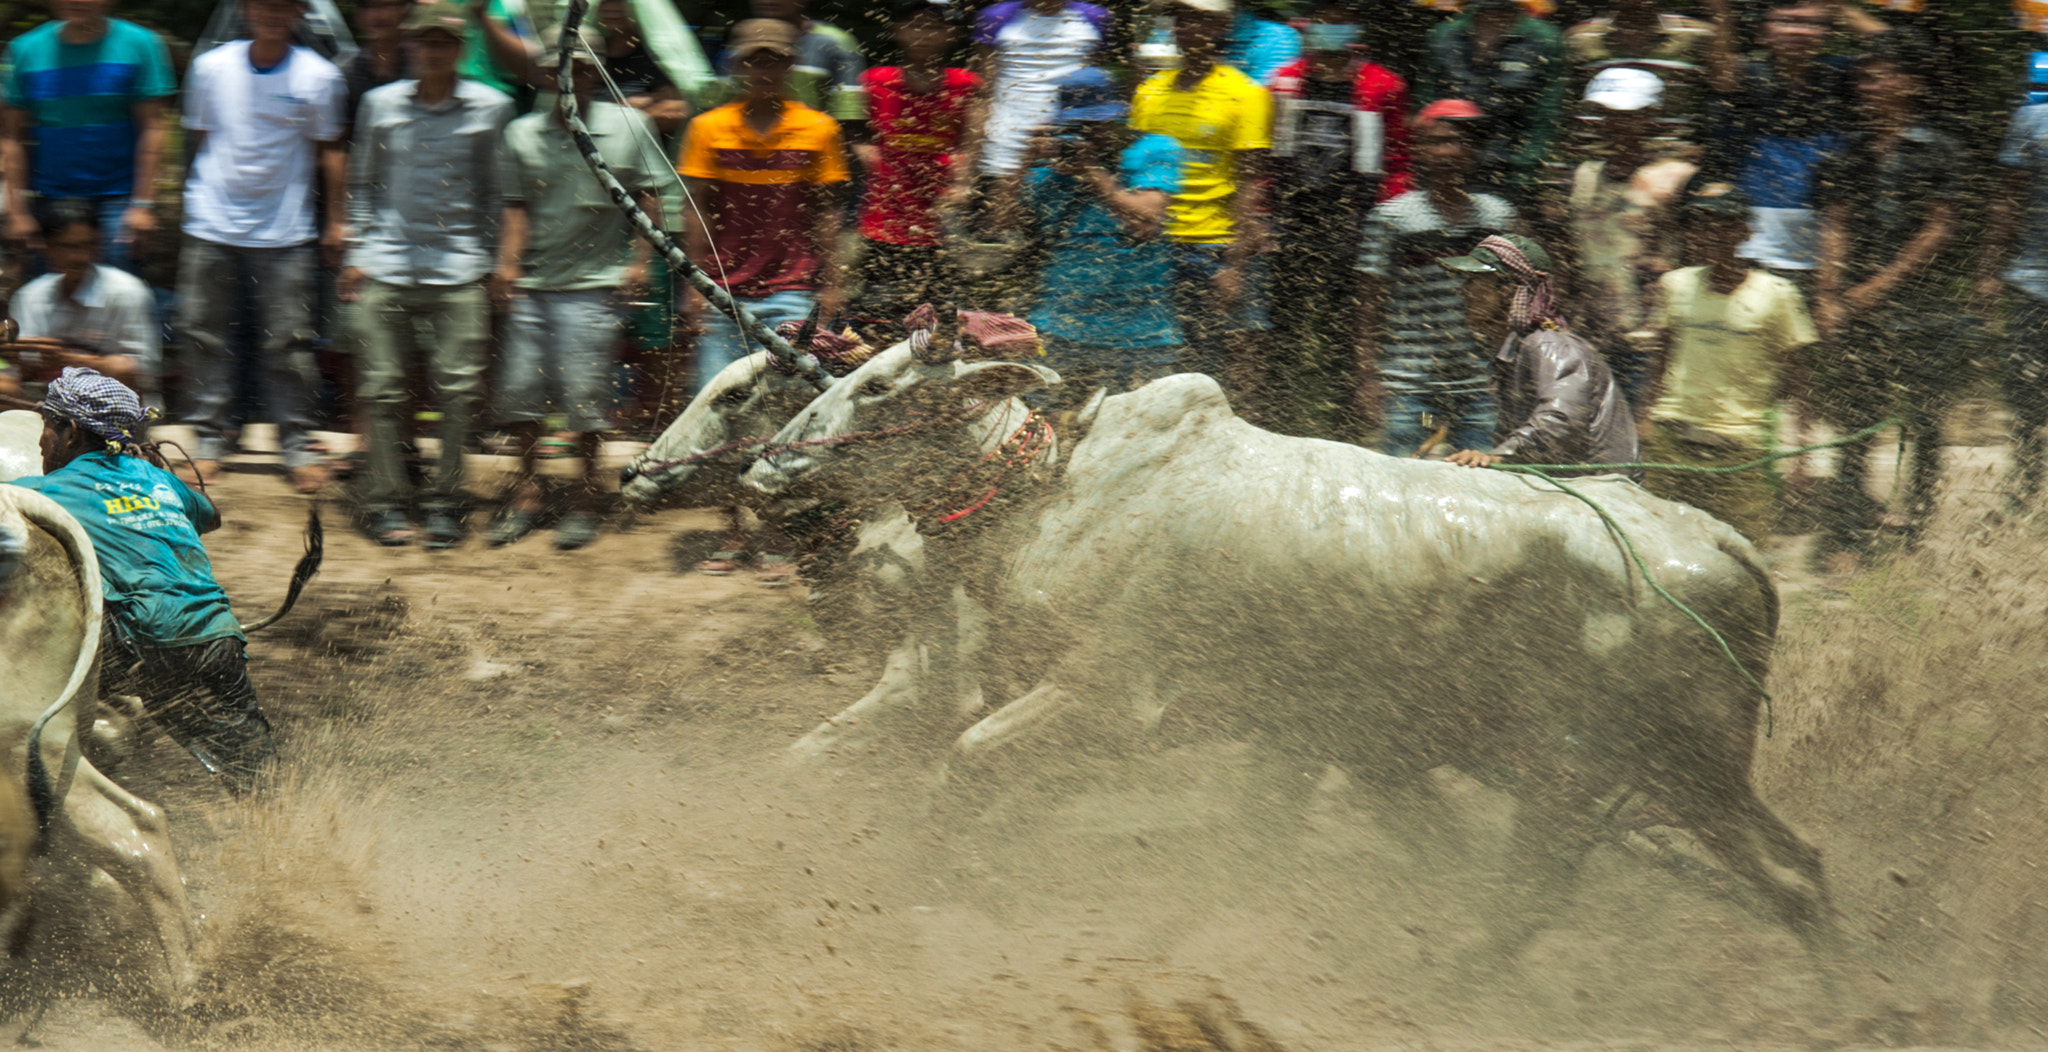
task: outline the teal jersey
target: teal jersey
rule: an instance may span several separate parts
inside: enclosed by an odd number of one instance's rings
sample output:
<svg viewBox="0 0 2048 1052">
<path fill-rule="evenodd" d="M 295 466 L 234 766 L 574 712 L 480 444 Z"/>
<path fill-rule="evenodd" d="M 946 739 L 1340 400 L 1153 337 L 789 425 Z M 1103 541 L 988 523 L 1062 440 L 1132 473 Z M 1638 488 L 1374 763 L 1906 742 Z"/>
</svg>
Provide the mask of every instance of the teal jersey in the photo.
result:
<svg viewBox="0 0 2048 1052">
<path fill-rule="evenodd" d="M 98 556 L 107 611 L 142 646 L 158 648 L 182 647 L 226 637 L 244 638 L 224 591 L 214 578 L 199 530 L 217 517 L 212 504 L 173 475 L 134 456 L 122 456 L 102 451 L 83 455 L 50 475 L 19 479 L 10 484 L 40 492 L 60 505 L 82 524 Z"/>
</svg>

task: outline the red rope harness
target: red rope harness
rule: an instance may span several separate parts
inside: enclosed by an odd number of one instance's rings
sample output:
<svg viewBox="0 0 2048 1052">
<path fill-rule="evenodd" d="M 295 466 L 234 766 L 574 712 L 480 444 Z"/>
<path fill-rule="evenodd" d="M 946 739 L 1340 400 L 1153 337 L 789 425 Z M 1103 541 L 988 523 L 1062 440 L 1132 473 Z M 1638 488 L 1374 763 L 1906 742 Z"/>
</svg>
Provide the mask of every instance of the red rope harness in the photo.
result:
<svg viewBox="0 0 2048 1052">
<path fill-rule="evenodd" d="M 950 490 L 953 494 L 963 489 L 982 494 L 949 512 L 943 509 L 954 503 L 945 493 L 937 494 L 910 508 L 911 517 L 926 530 L 951 526 L 987 508 L 1008 485 L 1031 468 L 1039 457 L 1052 447 L 1056 437 L 1052 424 L 1035 410 L 1028 410 L 1022 423 L 992 450 L 962 472 Z"/>
</svg>

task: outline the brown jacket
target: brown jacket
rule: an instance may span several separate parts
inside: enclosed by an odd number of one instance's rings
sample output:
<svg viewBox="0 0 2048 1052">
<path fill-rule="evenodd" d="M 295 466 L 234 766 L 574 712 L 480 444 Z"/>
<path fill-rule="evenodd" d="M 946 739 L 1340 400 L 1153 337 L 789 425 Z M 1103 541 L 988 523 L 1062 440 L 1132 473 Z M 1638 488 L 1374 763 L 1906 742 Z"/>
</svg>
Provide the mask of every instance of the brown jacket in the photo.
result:
<svg viewBox="0 0 2048 1052">
<path fill-rule="evenodd" d="M 1585 341 L 1567 331 L 1546 329 L 1510 336 L 1492 362 L 1499 405 L 1500 432 L 1493 453 L 1512 462 L 1552 464 L 1634 463 L 1640 459 L 1631 411 L 1602 357 Z M 1628 474 L 1640 482 L 1640 470 Z"/>
</svg>

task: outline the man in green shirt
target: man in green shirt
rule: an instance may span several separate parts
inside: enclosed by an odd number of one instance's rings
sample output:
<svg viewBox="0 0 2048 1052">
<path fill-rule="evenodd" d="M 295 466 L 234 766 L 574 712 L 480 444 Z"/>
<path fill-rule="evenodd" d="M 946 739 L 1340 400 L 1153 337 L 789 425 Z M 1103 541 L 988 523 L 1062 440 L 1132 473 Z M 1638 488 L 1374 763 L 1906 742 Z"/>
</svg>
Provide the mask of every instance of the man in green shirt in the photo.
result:
<svg viewBox="0 0 2048 1052">
<path fill-rule="evenodd" d="M 488 536 L 493 546 L 514 542 L 533 529 L 543 508 L 535 473 L 540 455 L 577 455 L 583 459 L 583 482 L 558 530 L 557 547 L 567 550 L 586 546 L 598 532 L 596 470 L 601 434 L 606 428 L 607 387 L 623 302 L 638 299 L 648 283 L 648 247 L 590 172 L 557 111 L 524 114 L 508 124 L 499 157 L 504 204 L 493 296 L 511 309 L 497 396 L 497 416 L 508 424 L 523 451 L 521 469 L 504 515 Z M 621 183 L 650 216 L 660 216 L 659 192 L 673 177 L 651 121 L 638 110 L 600 99 L 599 41 L 586 28 L 574 55 L 574 87 L 592 140 Z M 550 76 L 558 63 L 557 29 L 547 31 L 537 63 Z M 565 430 L 543 443 L 542 428 L 551 411 L 566 418 Z"/>
<path fill-rule="evenodd" d="M 1559 31 L 1548 22 L 1524 15 L 1514 0 L 1473 0 L 1464 15 L 1435 27 L 1428 36 L 1426 61 L 1416 80 L 1416 105 L 1421 106 L 1445 98 L 1469 99 L 1488 115 L 1477 181 L 1526 209 L 1545 160 L 1558 140 L 1570 73 Z"/>
<path fill-rule="evenodd" d="M 41 405 L 43 474 L 9 483 L 43 493 L 73 515 L 88 534 L 99 560 L 108 617 L 101 657 L 103 691 L 141 696 L 145 712 L 235 792 L 250 790 L 273 746 L 271 731 L 248 677 L 244 635 L 212 570 L 200 535 L 221 525 L 215 505 L 171 474 L 142 437 L 146 418 L 135 391 L 88 368 L 70 366 L 49 387 Z"/>
</svg>

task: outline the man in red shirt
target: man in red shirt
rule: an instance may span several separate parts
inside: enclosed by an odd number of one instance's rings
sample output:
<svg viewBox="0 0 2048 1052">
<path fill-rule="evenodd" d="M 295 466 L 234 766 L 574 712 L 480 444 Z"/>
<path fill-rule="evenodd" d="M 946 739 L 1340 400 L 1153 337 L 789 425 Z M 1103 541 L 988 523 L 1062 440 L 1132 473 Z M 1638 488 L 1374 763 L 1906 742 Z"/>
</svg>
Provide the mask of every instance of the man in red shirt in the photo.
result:
<svg viewBox="0 0 2048 1052">
<path fill-rule="evenodd" d="M 872 142 L 855 147 L 870 175 L 859 228 L 864 243 L 862 304 L 867 313 L 890 318 L 901 317 L 924 302 L 944 298 L 952 283 L 942 271 L 939 209 L 966 195 L 972 166 L 971 132 L 980 124 L 974 111 L 981 78 L 966 70 L 942 65 L 956 34 L 945 8 L 928 0 L 899 0 L 893 12 L 894 38 L 903 53 L 904 65 L 869 69 L 861 78 L 870 104 L 867 130 Z"/>
<path fill-rule="evenodd" d="M 1342 441 L 1361 441 L 1367 430 L 1352 397 L 1354 364 L 1350 336 L 1356 324 L 1360 288 L 1356 282 L 1333 279 L 1356 257 L 1367 211 L 1410 190 L 1408 147 L 1409 89 L 1399 74 L 1367 58 L 1364 19 L 1354 0 L 1317 0 L 1304 31 L 1304 56 L 1276 71 L 1270 85 L 1275 98 L 1272 158 L 1272 206 L 1280 249 L 1273 257 L 1275 318 L 1289 353 L 1275 356 L 1265 390 L 1271 393 L 1267 425 L 1283 432 Z"/>
</svg>

